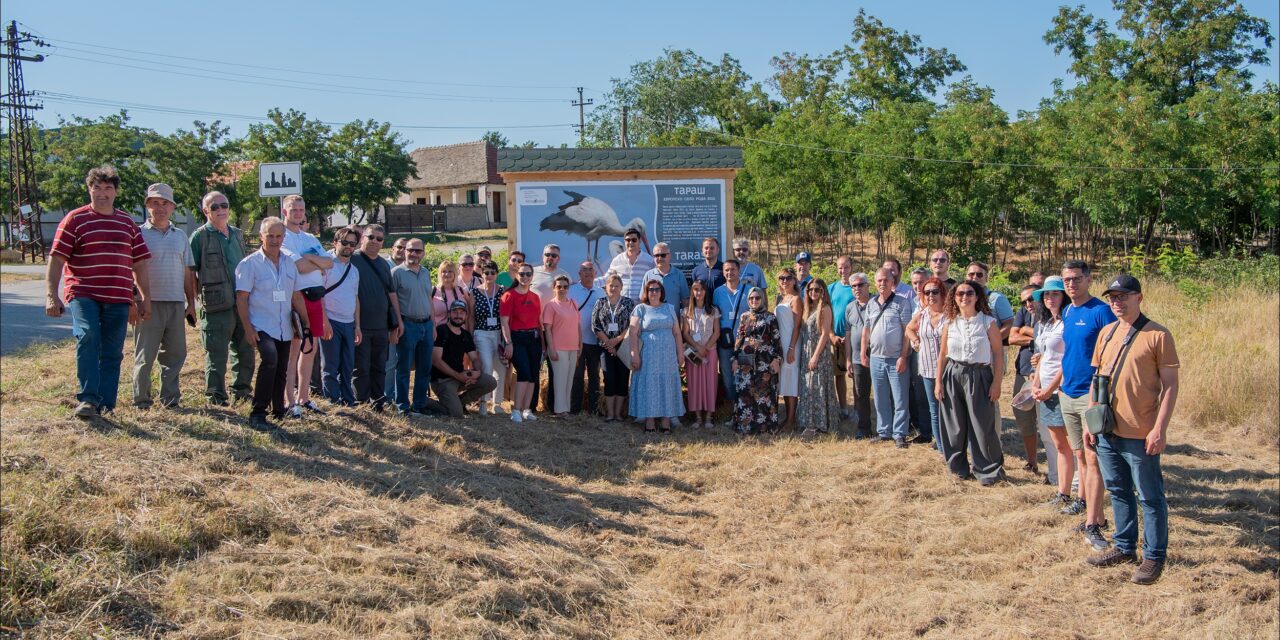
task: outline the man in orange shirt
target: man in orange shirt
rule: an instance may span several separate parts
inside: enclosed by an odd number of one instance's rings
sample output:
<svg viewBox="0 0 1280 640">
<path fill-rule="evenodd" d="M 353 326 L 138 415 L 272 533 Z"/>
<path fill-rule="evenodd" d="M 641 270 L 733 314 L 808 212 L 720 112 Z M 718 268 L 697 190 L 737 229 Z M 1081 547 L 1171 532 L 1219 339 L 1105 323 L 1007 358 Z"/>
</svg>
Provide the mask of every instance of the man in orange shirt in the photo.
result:
<svg viewBox="0 0 1280 640">
<path fill-rule="evenodd" d="M 1172 335 L 1164 326 L 1149 321 L 1141 312 L 1141 284 L 1132 276 L 1121 274 L 1110 281 L 1104 294 L 1118 320 L 1100 330 L 1092 362 L 1097 371 L 1089 395 L 1097 401 L 1100 394 L 1109 397 L 1114 417 L 1114 431 L 1100 435 L 1084 432 L 1085 445 L 1095 450 L 1106 489 L 1110 493 L 1115 526 L 1114 547 L 1088 559 L 1089 564 L 1100 567 L 1136 562 L 1139 504 L 1142 510 L 1144 531 L 1141 564 L 1132 576 L 1132 582 L 1144 585 L 1154 583 L 1162 573 L 1168 541 L 1168 512 L 1159 457 L 1165 448 L 1167 427 L 1177 398 L 1179 361 Z"/>
</svg>

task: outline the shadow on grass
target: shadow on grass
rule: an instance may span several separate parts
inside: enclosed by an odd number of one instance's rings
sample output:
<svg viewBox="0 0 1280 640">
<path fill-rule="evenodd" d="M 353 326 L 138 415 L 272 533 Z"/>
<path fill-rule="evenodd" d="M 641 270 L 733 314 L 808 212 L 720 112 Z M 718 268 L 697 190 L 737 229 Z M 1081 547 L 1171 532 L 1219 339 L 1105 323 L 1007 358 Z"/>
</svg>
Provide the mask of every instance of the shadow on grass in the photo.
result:
<svg viewBox="0 0 1280 640">
<path fill-rule="evenodd" d="M 560 529 L 605 530 L 645 537 L 662 544 L 685 547 L 688 540 L 657 534 L 625 521 L 626 515 L 653 512 L 665 515 L 701 517 L 707 513 L 670 510 L 650 500 L 620 492 L 583 489 L 580 476 L 573 473 L 556 474 L 558 481 L 525 469 L 561 468 L 599 472 L 594 463 L 566 453 L 574 450 L 567 437 L 505 432 L 490 419 L 481 428 L 434 421 L 415 422 L 408 437 L 371 437 L 371 428 L 379 421 L 366 419 L 357 413 L 337 412 L 328 419 L 299 428 L 296 422 L 285 424 L 295 445 L 287 447 L 265 447 L 250 439 L 231 439 L 234 460 L 254 463 L 262 469 L 286 472 L 302 478 L 335 481 L 362 488 L 372 495 L 406 501 L 426 497 L 451 505 L 478 508 L 482 502 L 497 502 L 535 523 Z M 591 447 L 592 452 L 614 458 L 606 467 L 617 485 L 624 484 L 621 477 L 643 457 L 642 447 Z M 527 539 L 559 547 L 563 545 L 534 528 L 506 518 L 492 517 L 502 527 Z M 473 441 L 471 431 L 486 435 Z"/>
<path fill-rule="evenodd" d="M 1166 457 L 1161 459 L 1170 512 L 1203 523 L 1229 526 L 1239 531 L 1236 545 L 1266 548 L 1271 553 L 1264 567 L 1249 567 L 1251 571 L 1263 570 L 1273 572 L 1280 568 L 1280 498 L 1280 474 L 1246 469 L 1198 468 L 1169 463 L 1170 458 Z M 1248 484 L 1249 488 L 1223 485 Z"/>
</svg>

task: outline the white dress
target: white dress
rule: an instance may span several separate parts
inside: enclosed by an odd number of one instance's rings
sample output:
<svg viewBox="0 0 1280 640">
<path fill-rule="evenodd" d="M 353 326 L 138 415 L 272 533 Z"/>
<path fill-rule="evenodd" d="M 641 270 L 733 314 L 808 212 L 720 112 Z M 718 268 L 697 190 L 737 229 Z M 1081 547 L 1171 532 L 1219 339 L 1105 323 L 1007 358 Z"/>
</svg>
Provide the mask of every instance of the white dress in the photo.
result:
<svg viewBox="0 0 1280 640">
<path fill-rule="evenodd" d="M 783 362 L 780 373 L 778 390 L 779 396 L 792 397 L 798 397 L 798 393 L 800 374 L 800 367 L 803 360 L 801 354 L 803 343 L 803 339 L 796 341 L 796 355 L 794 363 L 787 363 L 786 352 L 791 344 L 792 332 L 798 330 L 795 320 L 795 316 L 790 306 L 784 303 L 780 303 L 774 308 L 779 328 L 779 334 L 783 351 Z"/>
</svg>

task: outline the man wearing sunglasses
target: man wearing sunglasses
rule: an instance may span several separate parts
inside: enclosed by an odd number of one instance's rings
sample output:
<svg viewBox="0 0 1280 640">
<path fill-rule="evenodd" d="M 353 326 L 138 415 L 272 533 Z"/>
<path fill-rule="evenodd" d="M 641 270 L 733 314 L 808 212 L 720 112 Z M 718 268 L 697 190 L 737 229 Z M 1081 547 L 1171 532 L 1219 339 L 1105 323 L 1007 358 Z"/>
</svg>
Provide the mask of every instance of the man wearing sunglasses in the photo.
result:
<svg viewBox="0 0 1280 640">
<path fill-rule="evenodd" d="M 359 248 L 351 257 L 358 279 L 358 322 L 361 329 L 361 342 L 356 345 L 353 378 L 356 403 L 371 403 L 375 410 L 382 410 L 388 398 L 387 364 L 389 347 L 397 343 L 401 332 L 400 311 L 390 272 L 389 261 L 382 258 L 380 252 L 385 240 L 385 230 L 380 225 L 370 224 L 365 227 Z"/>
<path fill-rule="evenodd" d="M 742 286 L 749 290 L 753 287 L 759 287 L 768 291 L 768 281 L 762 268 L 750 260 L 751 253 L 748 241 L 744 239 L 736 239 L 733 243 L 734 258 L 740 262 L 740 281 Z M 802 288 L 808 282 L 799 284 Z M 671 290 L 667 290 L 668 296 Z M 672 300 L 669 296 L 667 301 Z"/>
<path fill-rule="evenodd" d="M 223 193 L 213 190 L 202 198 L 202 208 L 208 221 L 193 233 L 190 240 L 197 290 L 201 301 L 200 328 L 206 352 L 205 373 L 205 395 L 208 403 L 215 406 L 226 406 L 232 398 L 237 402 L 251 400 L 255 357 L 253 347 L 246 341 L 244 328 L 235 310 L 234 269 L 246 255 L 245 233 L 229 224 L 229 201 Z M 233 376 L 230 398 L 225 387 L 227 363 L 229 354 Z"/>
<path fill-rule="evenodd" d="M 557 277 L 563 276 L 573 281 L 571 275 L 559 266 L 561 255 L 561 248 L 555 244 L 546 244 L 543 249 L 543 264 L 535 267 L 530 290 L 537 294 L 543 306 L 554 298 L 554 282 Z M 537 412 L 541 389 L 541 383 L 540 378 L 534 382 L 533 395 L 529 408 Z M 548 400 L 554 399 L 554 390 L 553 377 L 548 374 Z M 547 346 L 544 342 L 543 346 L 544 362 L 549 374 L 551 370 L 550 361 L 546 356 Z"/>
<path fill-rule="evenodd" d="M 655 262 L 652 256 L 640 247 L 642 242 L 647 246 L 647 239 L 642 236 L 640 231 L 634 228 L 629 228 L 624 234 L 625 251 L 614 258 L 610 265 L 609 270 L 614 271 L 622 276 L 624 286 L 623 295 L 637 301 L 641 299 L 641 293 L 645 274 L 655 267 Z"/>
<path fill-rule="evenodd" d="M 854 300 L 854 289 L 852 280 L 853 264 L 851 257 L 843 254 L 835 261 L 839 279 L 828 286 L 828 294 L 832 305 L 833 321 L 833 338 L 832 345 L 835 386 L 841 419 L 848 419 L 846 381 L 848 355 L 847 350 L 849 342 L 847 335 L 848 318 L 846 312 Z"/>
<path fill-rule="evenodd" d="M 359 318 L 359 273 L 350 260 L 359 244 L 360 233 L 353 225 L 338 230 L 334 236 L 334 245 L 330 256 L 335 266 L 326 272 L 324 283 L 326 293 L 323 299 L 325 313 L 331 329 L 330 337 L 321 341 L 323 356 L 322 388 L 325 396 L 333 403 L 343 406 L 355 406 L 355 397 L 352 379 L 356 347 L 362 340 Z"/>
<path fill-rule="evenodd" d="M 949 289 L 953 288 L 957 282 L 955 279 L 948 276 L 951 260 L 949 253 L 945 250 L 939 249 L 932 254 L 930 258 L 930 266 L 936 276 L 943 280 L 947 284 Z"/>
<path fill-rule="evenodd" d="M 645 274 L 644 282 L 655 280 L 662 283 L 668 303 L 675 305 L 677 310 L 683 310 L 690 296 L 689 285 L 683 273 L 679 270 L 674 268 L 671 263 L 671 250 L 668 243 L 660 242 L 654 246 L 653 256 L 656 266 Z"/>
<path fill-rule="evenodd" d="M 854 439 L 863 439 L 872 437 L 871 426 L 871 369 L 861 361 L 863 331 L 867 324 L 867 307 L 871 299 L 870 283 L 866 274 L 860 272 L 852 275 L 848 280 L 853 292 L 853 300 L 844 308 L 847 363 L 847 374 L 852 382 L 852 405 L 857 422 Z"/>
<path fill-rule="evenodd" d="M 400 310 L 403 330 L 401 338 L 396 344 L 397 358 L 395 401 L 398 412 L 403 415 L 426 413 L 435 331 L 432 318 L 433 306 L 432 298 L 434 287 L 430 270 L 421 264 L 425 252 L 423 240 L 414 237 L 406 244 L 406 263 L 390 271 Z M 413 379 L 412 394 L 410 386 L 411 372 Z"/>
</svg>

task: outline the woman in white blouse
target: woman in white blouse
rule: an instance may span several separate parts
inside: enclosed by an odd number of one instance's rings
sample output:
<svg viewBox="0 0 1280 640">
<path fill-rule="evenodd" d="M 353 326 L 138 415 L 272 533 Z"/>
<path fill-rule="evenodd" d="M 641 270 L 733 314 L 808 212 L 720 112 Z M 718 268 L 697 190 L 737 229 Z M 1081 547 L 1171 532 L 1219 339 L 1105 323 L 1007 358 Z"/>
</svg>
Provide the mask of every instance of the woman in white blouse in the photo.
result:
<svg viewBox="0 0 1280 640">
<path fill-rule="evenodd" d="M 1040 303 L 1040 312 L 1035 325 L 1034 334 L 1035 351 L 1038 356 L 1037 369 L 1032 376 L 1032 389 L 1034 398 L 1038 401 L 1038 415 L 1041 424 L 1049 434 L 1056 449 L 1058 490 L 1049 503 L 1065 506 L 1071 502 L 1071 484 L 1075 472 L 1074 461 L 1067 435 L 1057 392 L 1062 380 L 1062 364 L 1065 348 L 1063 340 L 1064 323 L 1061 315 L 1067 300 L 1062 278 L 1057 275 L 1046 279 L 1043 287 L 1032 294 L 1034 299 Z"/>
<path fill-rule="evenodd" d="M 1005 477 L 1000 439 L 994 423 L 994 414 L 1001 390 L 1000 383 L 1003 373 L 1003 358 L 993 358 L 993 344 L 997 349 L 1002 343 L 999 323 L 992 317 L 986 291 L 977 282 L 967 281 L 957 284 L 947 302 L 946 313 L 941 340 L 934 394 L 941 405 L 943 428 L 942 450 L 950 471 L 961 479 L 967 479 L 971 473 L 978 478 L 983 486 L 992 486 Z M 972 458 L 972 467 L 965 449 Z"/>
</svg>

